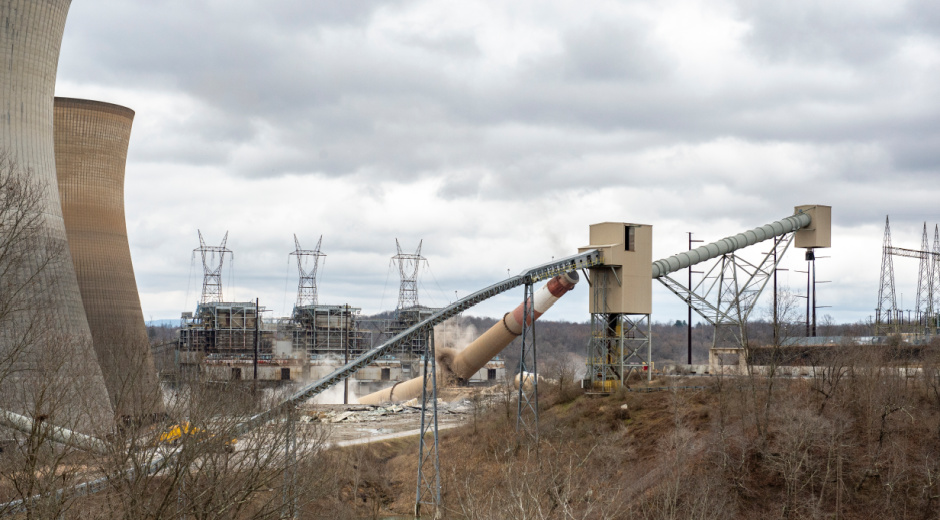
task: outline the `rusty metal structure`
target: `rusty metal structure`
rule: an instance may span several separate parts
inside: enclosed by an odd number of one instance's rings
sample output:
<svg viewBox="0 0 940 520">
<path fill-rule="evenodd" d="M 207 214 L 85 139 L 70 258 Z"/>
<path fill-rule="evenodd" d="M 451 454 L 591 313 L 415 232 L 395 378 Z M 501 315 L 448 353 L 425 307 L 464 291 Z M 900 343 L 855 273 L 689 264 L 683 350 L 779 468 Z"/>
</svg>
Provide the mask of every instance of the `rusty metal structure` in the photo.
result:
<svg viewBox="0 0 940 520">
<path fill-rule="evenodd" d="M 95 349 L 116 414 L 127 419 L 138 420 L 161 417 L 165 410 L 159 390 L 159 385 L 141 306 L 129 248 L 124 211 L 124 183 L 126 158 L 134 112 L 128 108 L 104 102 L 56 97 L 54 107 L 56 173 L 69 247 Z"/>
<path fill-rule="evenodd" d="M 273 333 L 265 334 L 259 314 L 265 310 L 253 301 L 249 302 L 210 302 L 199 305 L 195 314 L 189 313 L 184 314 L 180 332 L 180 352 L 198 352 L 207 355 L 230 356 L 253 356 L 256 346 L 260 355 L 271 355 L 273 350 Z"/>
<path fill-rule="evenodd" d="M 8 377 L 0 388 L 0 405 L 12 410 L 55 414 L 63 425 L 88 430 L 94 425 L 110 424 L 113 413 L 106 386 L 92 346 L 92 339 L 71 257 L 56 178 L 53 103 L 58 57 L 70 0 L 8 0 L 0 4 L 0 121 L 0 153 L 5 154 L 4 180 L 9 180 L 11 162 L 22 173 L 27 194 L 36 195 L 36 204 L 27 209 L 38 217 L 22 235 L 4 234 L 3 284 L 6 288 L 0 319 L 0 356 L 9 359 L 13 349 L 19 349 L 24 366 L 43 369 L 30 378 Z M 8 208 L 23 201 L 3 199 Z"/>
<path fill-rule="evenodd" d="M 361 308 L 344 305 L 311 305 L 294 307 L 291 319 L 291 333 L 293 349 L 305 352 L 311 359 L 321 356 L 331 356 L 337 359 L 342 359 L 347 355 L 354 357 L 364 352 L 370 345 L 371 334 L 358 326 Z"/>
</svg>

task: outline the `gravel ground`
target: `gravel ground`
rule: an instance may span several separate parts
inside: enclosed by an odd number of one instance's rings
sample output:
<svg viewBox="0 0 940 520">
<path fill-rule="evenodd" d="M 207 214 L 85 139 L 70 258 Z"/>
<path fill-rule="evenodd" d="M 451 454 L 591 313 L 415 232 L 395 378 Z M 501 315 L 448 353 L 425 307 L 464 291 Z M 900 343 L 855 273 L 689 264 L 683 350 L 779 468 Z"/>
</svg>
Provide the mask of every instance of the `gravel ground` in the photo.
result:
<svg viewBox="0 0 940 520">
<path fill-rule="evenodd" d="M 420 406 L 396 405 L 376 406 L 354 405 L 316 405 L 302 411 L 305 417 L 303 421 L 311 424 L 322 423 L 328 430 L 328 442 L 336 447 L 384 440 L 419 434 L 421 415 Z M 472 420 L 472 407 L 468 401 L 460 401 L 453 403 L 438 402 L 438 430 L 453 428 L 467 423 Z"/>
</svg>

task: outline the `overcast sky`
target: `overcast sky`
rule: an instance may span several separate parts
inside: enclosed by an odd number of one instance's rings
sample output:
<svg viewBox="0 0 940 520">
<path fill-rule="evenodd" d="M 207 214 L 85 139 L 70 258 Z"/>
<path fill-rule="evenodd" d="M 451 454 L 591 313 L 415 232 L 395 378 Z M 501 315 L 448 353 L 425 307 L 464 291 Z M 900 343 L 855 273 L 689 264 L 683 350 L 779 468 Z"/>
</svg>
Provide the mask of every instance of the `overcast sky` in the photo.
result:
<svg viewBox="0 0 940 520">
<path fill-rule="evenodd" d="M 288 263 L 295 233 L 306 248 L 322 235 L 325 260 L 319 274 L 319 303 L 360 305 L 367 314 L 395 307 L 399 276 L 389 268 L 397 237 L 412 252 L 421 239 L 429 267 L 421 276 L 421 304 L 440 305 L 537 264 L 574 253 L 588 242 L 589 223 L 618 220 L 654 225 L 654 260 L 686 249 L 689 230 L 699 239 L 714 240 L 791 215 L 796 204 L 824 204 L 833 206 L 833 246 L 818 263 L 819 304 L 840 322 L 867 319 L 876 305 L 885 215 L 891 214 L 894 245 L 918 249 L 924 220 L 932 232 L 938 219 L 940 148 L 940 3 L 927 1 L 790 0 L 577 2 L 545 0 L 484 1 L 76 0 L 69 13 L 58 70 L 56 95 L 114 102 L 136 110 L 126 173 L 126 212 L 129 239 L 146 318 L 174 318 L 195 308 L 201 284 L 201 265 L 191 257 L 201 229 L 208 242 L 218 244 L 227 230 L 235 261 L 225 271 L 225 299 L 255 299 L 279 315 L 288 314 L 296 294 L 297 267 Z M 914 309 L 918 260 L 895 258 L 897 285 L 904 307 Z M 685 319 L 683 303 L 654 281 L 654 321 Z M 585 283 L 545 318 L 587 321 L 587 292 Z M 789 252 L 781 282 L 805 293 L 803 251 Z M 521 289 L 470 312 L 498 316 L 521 300 Z"/>
</svg>

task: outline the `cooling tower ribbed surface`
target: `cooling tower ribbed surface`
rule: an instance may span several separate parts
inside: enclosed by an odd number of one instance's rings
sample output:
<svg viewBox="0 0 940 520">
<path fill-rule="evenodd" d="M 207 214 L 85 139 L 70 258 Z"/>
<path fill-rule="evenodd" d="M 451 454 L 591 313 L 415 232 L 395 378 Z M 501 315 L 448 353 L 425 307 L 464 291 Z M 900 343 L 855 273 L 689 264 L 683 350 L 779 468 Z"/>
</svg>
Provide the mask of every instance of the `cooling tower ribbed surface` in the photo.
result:
<svg viewBox="0 0 940 520">
<path fill-rule="evenodd" d="M 164 410 L 140 302 L 129 249 L 124 212 L 124 188 L 125 164 L 134 112 L 128 108 L 104 102 L 56 97 L 54 106 L 55 150 L 59 190 L 70 250 L 95 348 L 115 411 L 119 416 L 142 419 L 161 415 Z"/>
<path fill-rule="evenodd" d="M 0 265 L 5 302 L 0 311 L 0 348 L 3 354 L 18 353 L 16 368 L 25 370 L 16 376 L 0 377 L 0 406 L 23 410 L 26 414 L 43 413 L 62 425 L 84 429 L 110 427 L 112 414 L 103 379 L 91 343 L 91 337 L 68 247 L 56 181 L 53 124 L 53 98 L 60 45 L 70 0 L 0 0 L 0 151 L 16 162 L 20 171 L 25 172 L 32 188 L 41 190 L 36 209 L 42 229 L 32 229 L 29 240 L 17 243 L 29 247 L 29 254 L 14 258 L 1 257 L 0 263 L 9 261 L 17 265 Z M 9 243 L 10 233 L 0 233 L 0 252 Z M 0 196 L 0 204 L 11 202 Z"/>
</svg>

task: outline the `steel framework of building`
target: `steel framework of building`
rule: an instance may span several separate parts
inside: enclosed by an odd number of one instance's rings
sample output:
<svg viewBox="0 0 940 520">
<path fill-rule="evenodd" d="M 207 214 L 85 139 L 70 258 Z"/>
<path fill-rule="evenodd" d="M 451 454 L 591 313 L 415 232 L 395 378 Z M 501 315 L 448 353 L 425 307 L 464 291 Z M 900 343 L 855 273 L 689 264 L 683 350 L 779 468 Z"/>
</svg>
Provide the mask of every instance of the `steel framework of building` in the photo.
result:
<svg viewBox="0 0 940 520">
<path fill-rule="evenodd" d="M 307 305 L 305 306 L 295 306 L 291 319 L 291 337 L 293 350 L 302 350 L 310 356 L 332 355 L 341 358 L 346 355 L 357 356 L 371 347 L 371 331 L 360 330 L 359 323 L 361 308 L 344 305 Z"/>
<path fill-rule="evenodd" d="M 270 337 L 265 337 L 259 319 L 263 308 L 259 309 L 256 302 L 207 302 L 198 306 L 195 315 L 184 318 L 179 335 L 179 347 L 181 352 L 199 352 L 208 355 L 239 356 L 252 356 L 257 343 L 259 355 L 269 355 L 273 353 L 273 343 Z"/>
<path fill-rule="evenodd" d="M 632 314 L 610 313 L 607 304 L 608 298 L 607 293 L 616 278 L 616 274 L 612 268 L 602 265 L 594 268 L 594 309 L 602 311 L 591 313 L 591 336 L 588 347 L 587 367 L 592 389 L 607 392 L 619 386 L 633 374 L 645 371 L 648 381 L 651 377 L 651 323 L 649 314 Z"/>
</svg>

